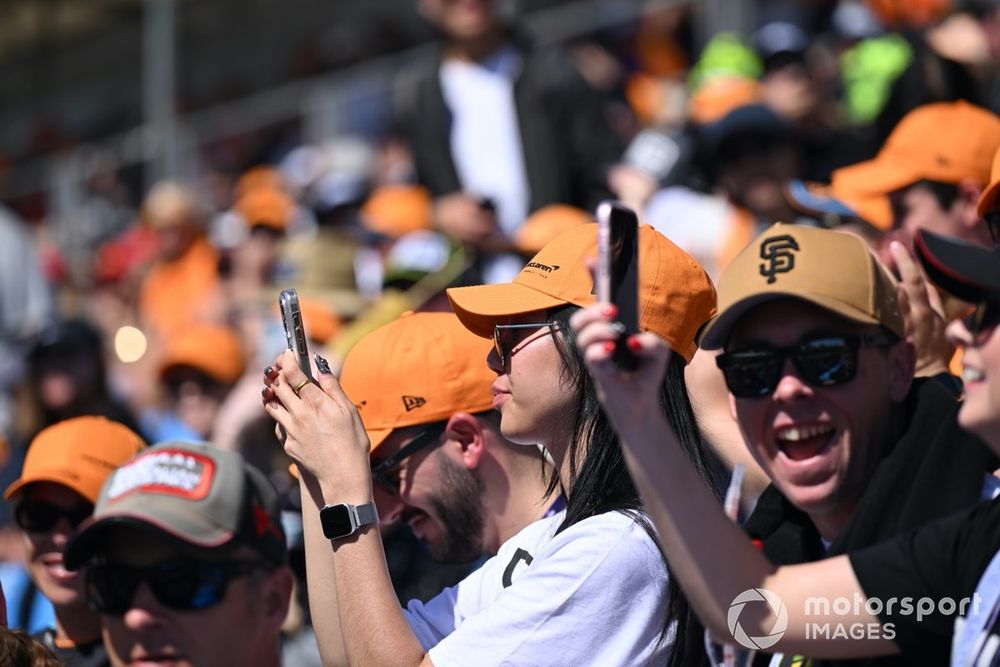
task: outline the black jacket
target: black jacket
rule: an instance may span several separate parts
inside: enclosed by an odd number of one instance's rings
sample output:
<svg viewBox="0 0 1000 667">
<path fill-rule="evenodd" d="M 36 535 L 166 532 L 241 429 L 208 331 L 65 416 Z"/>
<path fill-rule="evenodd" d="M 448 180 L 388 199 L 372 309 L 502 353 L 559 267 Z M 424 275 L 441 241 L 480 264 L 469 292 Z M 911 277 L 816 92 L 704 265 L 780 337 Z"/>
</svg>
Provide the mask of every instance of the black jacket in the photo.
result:
<svg viewBox="0 0 1000 667">
<path fill-rule="evenodd" d="M 607 169 L 621 157 L 623 143 L 609 125 L 606 99 L 587 83 L 566 54 L 555 47 L 536 48 L 518 35 L 511 40 L 519 49 L 524 62 L 514 84 L 515 104 L 530 195 L 529 212 L 554 203 L 570 204 L 592 211 L 599 200 L 610 196 L 606 183 Z M 446 105 L 439 78 L 443 46 L 431 58 L 417 63 L 402 74 L 396 85 L 394 105 L 397 128 L 408 142 L 414 158 L 418 180 L 436 197 L 462 190 L 450 148 L 451 112 Z"/>
</svg>

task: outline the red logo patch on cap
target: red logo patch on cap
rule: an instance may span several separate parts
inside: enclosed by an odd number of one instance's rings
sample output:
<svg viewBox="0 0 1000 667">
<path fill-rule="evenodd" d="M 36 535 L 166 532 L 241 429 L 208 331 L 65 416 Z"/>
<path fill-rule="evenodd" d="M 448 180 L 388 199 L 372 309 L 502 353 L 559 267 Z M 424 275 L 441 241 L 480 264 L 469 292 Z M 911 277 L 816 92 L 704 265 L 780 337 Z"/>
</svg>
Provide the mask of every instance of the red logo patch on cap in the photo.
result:
<svg viewBox="0 0 1000 667">
<path fill-rule="evenodd" d="M 194 501 L 200 500 L 206 497 L 211 489 L 214 478 L 215 464 L 210 457 L 182 450 L 160 449 L 140 456 L 119 469 L 114 475 L 106 497 L 110 501 L 135 492 L 151 494 L 170 495 Z"/>
</svg>

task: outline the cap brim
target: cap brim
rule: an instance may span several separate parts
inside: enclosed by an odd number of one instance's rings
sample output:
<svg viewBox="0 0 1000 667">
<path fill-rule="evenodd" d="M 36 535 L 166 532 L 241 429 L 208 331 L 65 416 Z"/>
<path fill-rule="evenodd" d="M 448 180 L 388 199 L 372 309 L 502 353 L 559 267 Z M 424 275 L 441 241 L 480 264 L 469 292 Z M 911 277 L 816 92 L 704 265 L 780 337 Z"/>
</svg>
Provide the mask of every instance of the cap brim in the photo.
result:
<svg viewBox="0 0 1000 667">
<path fill-rule="evenodd" d="M 864 197 L 879 196 L 884 196 L 912 184 L 921 178 L 919 173 L 914 172 L 909 164 L 889 159 L 877 157 L 871 160 L 843 167 L 836 171 L 837 177 L 848 181 L 852 190 L 856 189 L 859 195 Z"/>
<path fill-rule="evenodd" d="M 773 292 L 769 291 L 747 297 L 732 304 L 706 325 L 699 340 L 700 347 L 707 350 L 721 349 L 727 342 L 733 328 L 740 318 L 753 308 L 768 302 L 781 299 L 794 299 L 813 304 L 855 322 L 866 324 L 881 325 L 880 321 L 874 317 L 838 300 L 792 292 Z"/>
<path fill-rule="evenodd" d="M 76 480 L 67 475 L 61 474 L 58 472 L 39 472 L 28 477 L 24 477 L 17 480 L 10 484 L 4 492 L 4 499 L 9 500 L 23 491 L 25 487 L 31 484 L 39 482 L 46 482 L 58 484 L 69 488 L 88 500 L 92 503 L 96 502 L 97 498 L 80 487 Z"/>
<path fill-rule="evenodd" d="M 1000 197 L 1000 180 L 990 184 L 982 193 L 978 202 L 977 208 L 977 212 L 980 217 L 984 216 L 988 212 L 992 210 L 996 205 L 998 197 Z"/>
<path fill-rule="evenodd" d="M 392 432 L 393 428 L 388 428 L 384 429 L 365 429 L 370 441 L 370 452 L 374 452 Z"/>
<path fill-rule="evenodd" d="M 857 219 L 861 216 L 844 202 L 834 197 L 819 194 L 810 190 L 806 182 L 797 179 L 789 181 L 786 185 L 785 194 L 790 204 L 798 210 L 809 215 L 820 217 L 833 216 L 842 219 Z"/>
<path fill-rule="evenodd" d="M 123 513 L 106 516 L 83 524 L 80 530 L 68 543 L 63 555 L 65 567 L 70 570 L 75 570 L 90 559 L 101 545 L 105 543 L 104 538 L 108 529 L 119 526 L 136 528 L 162 535 L 183 548 L 192 548 L 217 549 L 232 541 L 235 533 L 228 531 L 221 532 L 219 536 L 211 540 L 196 540 L 159 520 L 143 515 Z"/>
<path fill-rule="evenodd" d="M 914 242 L 916 253 L 931 280 L 947 292 L 967 302 L 977 303 L 991 295 L 1000 294 L 1000 264 L 998 256 L 999 250 L 991 250 L 957 239 L 953 239 L 923 230 L 918 230 Z"/>
<path fill-rule="evenodd" d="M 453 288 L 447 290 L 447 295 L 458 318 L 469 331 L 483 338 L 492 338 L 495 324 L 501 323 L 512 316 L 537 311 L 542 311 L 564 305 L 568 302 L 517 283 L 505 283 Z"/>
</svg>

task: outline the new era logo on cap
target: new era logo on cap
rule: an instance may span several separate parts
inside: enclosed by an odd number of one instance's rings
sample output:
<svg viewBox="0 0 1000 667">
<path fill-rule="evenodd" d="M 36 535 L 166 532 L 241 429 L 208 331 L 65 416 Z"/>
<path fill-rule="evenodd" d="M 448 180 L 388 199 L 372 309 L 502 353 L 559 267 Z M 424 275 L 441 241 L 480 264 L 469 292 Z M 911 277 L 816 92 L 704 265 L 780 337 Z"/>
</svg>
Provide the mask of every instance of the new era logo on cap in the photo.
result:
<svg viewBox="0 0 1000 667">
<path fill-rule="evenodd" d="M 120 468 L 113 477 L 107 493 L 107 501 L 113 501 L 135 491 L 153 494 L 171 495 L 194 501 L 204 499 L 211 489 L 216 465 L 209 457 L 185 451 L 169 449 L 160 449 L 137 458 L 132 462 Z"/>
<path fill-rule="evenodd" d="M 426 400 L 422 397 L 404 395 L 401 397 L 405 408 L 407 412 L 421 407 L 426 404 Z"/>
<path fill-rule="evenodd" d="M 795 252 L 799 252 L 799 245 L 791 235 L 782 235 L 768 238 L 760 244 L 760 257 L 767 262 L 760 265 L 759 270 L 761 275 L 768 278 L 768 284 L 774 283 L 777 279 L 777 274 L 790 272 L 795 267 Z"/>
</svg>

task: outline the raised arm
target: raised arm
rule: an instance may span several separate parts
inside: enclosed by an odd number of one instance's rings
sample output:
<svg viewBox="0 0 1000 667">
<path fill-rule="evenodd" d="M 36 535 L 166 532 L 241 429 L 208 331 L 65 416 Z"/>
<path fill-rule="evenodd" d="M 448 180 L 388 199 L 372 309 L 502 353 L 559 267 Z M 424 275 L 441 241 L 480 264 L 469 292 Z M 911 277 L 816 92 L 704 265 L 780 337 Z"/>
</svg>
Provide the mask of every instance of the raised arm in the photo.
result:
<svg viewBox="0 0 1000 667">
<path fill-rule="evenodd" d="M 332 543 L 323 536 L 318 515 L 324 504 L 346 503 L 359 505 L 372 501 L 372 485 L 368 460 L 369 442 L 356 409 L 332 375 L 320 374 L 317 383 L 304 384 L 298 392 L 292 390 L 306 379 L 289 351 L 284 353 L 276 363 L 266 409 L 286 432 L 285 451 L 296 461 L 303 481 L 303 518 L 306 534 L 307 582 L 315 630 L 325 666 L 338 665 L 345 656 L 347 665 L 396 667 L 432 665 L 406 621 L 392 587 L 377 525 L 366 526 L 353 535 Z"/>
<path fill-rule="evenodd" d="M 644 361 L 634 373 L 621 373 L 611 361 L 607 344 L 617 336 L 599 304 L 576 313 L 571 322 L 602 403 L 621 439 L 630 471 L 656 527 L 673 576 L 677 578 L 701 620 L 716 638 L 732 638 L 727 619 L 731 604 L 742 592 L 760 587 L 776 594 L 784 604 L 788 625 L 781 639 L 770 650 L 822 657 L 856 657 L 896 653 L 896 646 L 886 639 L 844 641 L 808 638 L 811 623 L 876 624 L 880 621 L 861 606 L 857 614 L 831 617 L 808 613 L 807 602 L 813 597 L 827 600 L 864 594 L 846 556 L 805 565 L 777 568 L 753 547 L 741 529 L 726 517 L 716 499 L 691 467 L 676 437 L 657 407 L 657 389 L 671 351 L 663 340 L 648 332 L 631 338 L 629 345 Z M 768 636 L 774 630 L 778 615 L 772 610 L 767 613 L 739 616 L 740 625 L 749 636 Z"/>
</svg>

